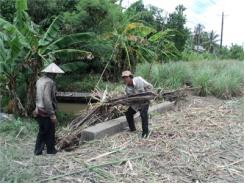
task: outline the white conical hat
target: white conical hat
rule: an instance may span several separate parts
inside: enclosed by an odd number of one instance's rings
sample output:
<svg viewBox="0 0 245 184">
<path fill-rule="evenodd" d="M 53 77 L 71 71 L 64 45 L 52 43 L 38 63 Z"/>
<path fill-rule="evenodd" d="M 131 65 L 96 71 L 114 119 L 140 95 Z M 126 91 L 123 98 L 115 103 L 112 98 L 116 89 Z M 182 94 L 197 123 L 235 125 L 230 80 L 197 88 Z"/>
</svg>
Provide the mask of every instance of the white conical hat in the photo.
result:
<svg viewBox="0 0 245 184">
<path fill-rule="evenodd" d="M 58 66 L 54 63 L 50 63 L 52 64 L 49 64 L 46 68 L 41 71 L 41 72 L 46 73 L 64 73 L 64 71 Z"/>
</svg>

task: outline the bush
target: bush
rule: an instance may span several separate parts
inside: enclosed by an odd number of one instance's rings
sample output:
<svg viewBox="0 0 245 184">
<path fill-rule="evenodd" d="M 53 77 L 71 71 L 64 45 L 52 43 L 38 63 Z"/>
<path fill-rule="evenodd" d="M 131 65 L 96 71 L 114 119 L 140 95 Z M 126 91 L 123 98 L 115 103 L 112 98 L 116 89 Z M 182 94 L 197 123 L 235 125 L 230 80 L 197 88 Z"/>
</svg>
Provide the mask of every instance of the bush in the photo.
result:
<svg viewBox="0 0 245 184">
<path fill-rule="evenodd" d="M 181 59 L 184 61 L 197 61 L 210 60 L 214 60 L 218 58 L 213 54 L 211 54 L 207 52 L 200 53 L 193 51 L 183 51 L 182 54 Z"/>
<path fill-rule="evenodd" d="M 212 82 L 213 77 L 214 79 L 215 69 L 213 68 L 209 65 L 204 66 L 200 67 L 202 65 L 200 65 L 198 69 L 194 70 L 192 73 L 192 85 L 195 87 L 201 87 L 201 90 L 199 95 L 204 96 L 209 95 L 211 94 L 210 90 Z"/>
<path fill-rule="evenodd" d="M 15 137 L 18 135 L 19 138 L 25 138 L 26 136 L 33 135 L 37 132 L 37 125 L 35 121 L 34 120 L 26 119 L 17 118 L 17 119 L 10 121 L 6 121 L 1 123 L 0 126 L 0 133 L 5 135 Z"/>
<path fill-rule="evenodd" d="M 181 62 L 180 63 L 176 63 L 158 64 L 154 64 L 151 68 L 151 72 L 149 72 L 150 67 L 148 63 L 141 64 L 137 66 L 136 71 L 136 75 L 140 75 L 141 76 L 153 84 L 154 86 L 167 88 L 171 88 L 175 89 L 181 86 L 190 80 L 190 67 Z"/>
<path fill-rule="evenodd" d="M 58 126 L 65 126 L 72 121 L 75 117 L 76 116 L 71 113 L 69 113 L 57 111 L 56 114 L 58 122 Z"/>
<path fill-rule="evenodd" d="M 215 96 L 222 98 L 227 99 L 231 98 L 233 96 L 237 96 L 242 94 L 242 89 L 241 87 L 244 81 L 243 74 L 243 70 L 241 70 L 241 65 L 234 62 L 233 62 L 223 68 L 222 72 L 216 73 L 216 75 L 213 80 L 212 84 L 211 93 Z"/>
</svg>

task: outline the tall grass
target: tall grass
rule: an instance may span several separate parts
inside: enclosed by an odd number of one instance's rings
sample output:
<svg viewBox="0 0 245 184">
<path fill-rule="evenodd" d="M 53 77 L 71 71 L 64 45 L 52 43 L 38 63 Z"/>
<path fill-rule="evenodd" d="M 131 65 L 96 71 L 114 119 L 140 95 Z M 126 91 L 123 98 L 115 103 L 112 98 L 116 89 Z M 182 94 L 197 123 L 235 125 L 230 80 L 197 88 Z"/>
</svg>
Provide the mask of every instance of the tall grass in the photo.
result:
<svg viewBox="0 0 245 184">
<path fill-rule="evenodd" d="M 190 79 L 190 68 L 186 65 L 183 63 L 175 63 L 159 64 L 155 64 L 151 66 L 147 63 L 148 64 L 142 64 L 137 66 L 136 71 L 136 75 L 139 75 L 145 78 L 151 82 L 154 86 L 168 88 L 176 88 L 180 87 L 184 83 L 189 81 Z"/>
<path fill-rule="evenodd" d="M 210 95 L 214 95 L 214 96 L 227 99 L 233 96 L 237 96 L 242 94 L 242 88 L 244 80 L 243 62 L 232 60 L 227 60 L 219 61 L 202 61 L 182 62 L 178 62 L 162 64 L 152 64 L 147 63 L 138 65 L 136 69 L 136 75 L 139 75 L 145 78 L 153 84 L 157 88 L 174 89 L 178 88 L 182 86 L 186 83 L 191 83 L 195 87 L 201 87 L 199 95 L 203 96 Z"/>
<path fill-rule="evenodd" d="M 183 61 L 204 61 L 202 60 L 211 61 L 217 59 L 218 57 L 213 54 L 211 54 L 207 52 L 200 53 L 191 51 L 183 51 L 182 53 L 182 57 L 181 57 Z"/>
<path fill-rule="evenodd" d="M 12 137 L 25 138 L 23 137 L 34 135 L 37 131 L 37 123 L 36 123 L 33 121 L 28 119 L 24 119 L 19 118 L 9 121 L 1 122 L 0 125 L 0 134 L 6 136 Z"/>
<path fill-rule="evenodd" d="M 241 87 L 244 81 L 243 74 L 243 66 L 239 65 L 237 65 L 233 63 L 224 67 L 223 71 L 216 73 L 216 74 L 213 80 L 211 91 L 212 94 L 218 97 L 224 98 L 227 99 L 232 97 L 233 96 L 237 96 L 242 94 Z"/>
</svg>

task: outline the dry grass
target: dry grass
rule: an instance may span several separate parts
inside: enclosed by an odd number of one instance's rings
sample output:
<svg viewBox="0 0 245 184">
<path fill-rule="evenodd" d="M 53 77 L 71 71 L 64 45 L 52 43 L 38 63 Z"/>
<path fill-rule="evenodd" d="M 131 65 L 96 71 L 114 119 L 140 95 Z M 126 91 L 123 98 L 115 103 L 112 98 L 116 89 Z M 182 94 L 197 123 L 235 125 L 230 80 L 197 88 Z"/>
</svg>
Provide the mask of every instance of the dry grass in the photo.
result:
<svg viewBox="0 0 245 184">
<path fill-rule="evenodd" d="M 47 156 L 47 155 L 36 157 L 32 156 L 29 160 L 14 160 L 22 162 L 15 164 L 26 164 L 25 168 L 39 168 L 40 173 L 28 181 L 37 182 L 124 182 L 229 182 L 244 182 L 244 159 L 243 147 L 244 143 L 243 130 L 243 99 L 235 99 L 228 101 L 219 100 L 213 97 L 188 97 L 186 101 L 181 101 L 176 110 L 162 114 L 156 115 L 150 120 L 151 136 L 147 139 L 140 139 L 140 125 L 138 125 L 138 131 L 135 133 L 124 132 L 99 140 L 88 142 L 72 152 L 61 152 L 54 156 Z M 28 152 L 32 148 L 26 147 Z"/>
</svg>

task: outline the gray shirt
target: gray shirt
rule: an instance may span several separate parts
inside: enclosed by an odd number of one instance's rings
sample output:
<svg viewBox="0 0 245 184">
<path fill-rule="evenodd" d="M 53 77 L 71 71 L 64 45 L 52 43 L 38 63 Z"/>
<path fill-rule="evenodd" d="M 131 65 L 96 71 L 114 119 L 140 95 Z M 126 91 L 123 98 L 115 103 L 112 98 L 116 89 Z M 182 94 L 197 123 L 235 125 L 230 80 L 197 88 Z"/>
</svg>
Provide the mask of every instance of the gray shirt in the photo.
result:
<svg viewBox="0 0 245 184">
<path fill-rule="evenodd" d="M 129 86 L 127 85 L 125 89 L 127 95 L 129 95 L 141 93 L 148 92 L 153 90 L 153 88 L 152 84 L 151 84 L 142 78 L 143 77 L 137 76 L 139 77 L 134 77 L 133 80 L 133 86 Z M 131 105 L 132 108 L 136 111 L 138 111 L 141 107 L 141 105 L 135 104 L 136 105 Z"/>
<path fill-rule="evenodd" d="M 42 76 L 42 77 L 38 79 L 36 83 L 36 87 L 37 91 L 36 92 L 36 108 L 38 108 L 44 110 L 49 116 L 55 114 L 56 104 L 57 104 L 56 97 L 56 88 L 55 83 L 53 80 L 46 76 Z"/>
</svg>

